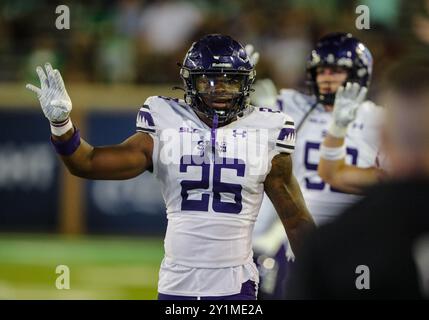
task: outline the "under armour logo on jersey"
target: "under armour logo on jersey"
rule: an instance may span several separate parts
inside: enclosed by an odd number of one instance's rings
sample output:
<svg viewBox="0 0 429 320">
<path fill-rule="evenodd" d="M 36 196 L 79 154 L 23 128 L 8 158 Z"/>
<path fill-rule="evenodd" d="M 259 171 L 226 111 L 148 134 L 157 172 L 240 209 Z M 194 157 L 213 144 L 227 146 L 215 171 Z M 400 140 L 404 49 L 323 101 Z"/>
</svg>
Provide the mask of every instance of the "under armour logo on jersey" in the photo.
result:
<svg viewBox="0 0 429 320">
<path fill-rule="evenodd" d="M 233 132 L 233 137 L 242 136 L 240 137 L 245 138 L 247 134 L 247 131 L 246 130 L 234 129 Z"/>
<path fill-rule="evenodd" d="M 362 130 L 364 125 L 363 123 L 358 123 L 354 122 L 353 124 L 352 122 L 351 128 L 354 129 L 358 129 Z"/>
</svg>

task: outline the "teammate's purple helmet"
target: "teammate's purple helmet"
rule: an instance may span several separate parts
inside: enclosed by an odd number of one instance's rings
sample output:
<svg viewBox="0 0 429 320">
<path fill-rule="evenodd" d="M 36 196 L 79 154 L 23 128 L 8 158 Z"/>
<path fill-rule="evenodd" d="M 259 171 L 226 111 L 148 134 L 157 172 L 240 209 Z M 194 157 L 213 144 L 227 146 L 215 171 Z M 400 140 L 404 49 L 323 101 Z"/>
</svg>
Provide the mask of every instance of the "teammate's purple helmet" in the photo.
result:
<svg viewBox="0 0 429 320">
<path fill-rule="evenodd" d="M 343 67 L 348 70 L 349 74 L 345 82 L 357 82 L 362 86 L 369 87 L 371 78 L 373 61 L 372 56 L 368 48 L 360 41 L 349 33 L 330 33 L 319 40 L 309 56 L 307 60 L 307 77 L 310 88 L 317 98 L 318 102 L 327 105 L 333 105 L 335 98 L 335 93 L 323 94 L 320 93 L 316 82 L 316 69 L 320 66 L 336 66 Z"/>
</svg>

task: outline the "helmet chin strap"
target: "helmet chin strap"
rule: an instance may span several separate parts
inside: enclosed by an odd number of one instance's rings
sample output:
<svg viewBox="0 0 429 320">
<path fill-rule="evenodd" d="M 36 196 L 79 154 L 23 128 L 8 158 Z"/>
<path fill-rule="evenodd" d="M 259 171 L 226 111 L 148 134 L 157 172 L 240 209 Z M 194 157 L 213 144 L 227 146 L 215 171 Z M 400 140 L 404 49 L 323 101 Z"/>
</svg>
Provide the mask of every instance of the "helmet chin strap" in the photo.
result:
<svg viewBox="0 0 429 320">
<path fill-rule="evenodd" d="M 322 94 L 320 93 L 318 87 L 317 90 L 317 101 L 323 105 L 334 105 L 336 95 L 336 91 L 332 93 Z M 341 85 L 341 86 L 345 86 L 347 82 L 349 82 L 350 81 L 349 76 Z M 337 89 L 338 91 L 338 88 Z"/>
<path fill-rule="evenodd" d="M 326 105 L 333 105 L 335 101 L 335 93 L 321 94 L 319 92 L 318 100 L 321 104 Z"/>
<path fill-rule="evenodd" d="M 213 160 L 215 160 L 216 152 L 216 132 L 218 125 L 218 116 L 215 112 L 214 114 L 212 123 L 211 134 L 211 141 L 213 157 Z"/>
<path fill-rule="evenodd" d="M 232 102 L 232 106 L 224 111 L 219 109 L 217 110 L 210 106 L 210 101 L 206 102 L 206 101 L 202 96 L 198 94 L 197 97 L 196 102 L 199 106 L 199 111 L 206 115 L 210 119 L 214 122 L 214 118 L 216 115 L 216 128 L 220 124 L 222 125 L 231 120 L 231 119 L 239 113 L 234 111 L 239 108 L 240 100 L 242 98 L 242 94 L 231 98 Z"/>
</svg>

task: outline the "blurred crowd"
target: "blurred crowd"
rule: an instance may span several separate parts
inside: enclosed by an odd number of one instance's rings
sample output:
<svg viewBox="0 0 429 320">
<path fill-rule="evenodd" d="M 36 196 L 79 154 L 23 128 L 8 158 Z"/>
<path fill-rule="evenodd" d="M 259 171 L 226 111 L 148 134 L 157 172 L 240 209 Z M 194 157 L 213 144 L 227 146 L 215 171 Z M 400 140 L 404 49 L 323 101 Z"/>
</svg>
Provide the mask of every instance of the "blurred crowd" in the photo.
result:
<svg viewBox="0 0 429 320">
<path fill-rule="evenodd" d="M 182 61 L 184 54 L 194 40 L 207 33 L 222 33 L 231 35 L 244 44 L 251 42 L 262 55 L 257 71 L 258 78 L 271 77 L 278 86 L 299 87 L 305 83 L 305 59 L 317 38 L 329 32 L 336 31 L 350 32 L 365 42 L 375 57 L 375 78 L 393 60 L 410 50 L 420 50 L 427 53 L 429 41 L 429 1 L 379 0 L 343 1 L 339 0 L 268 0 L 264 1 L 254 0 L 183 0 L 179 1 L 161 0 L 125 0 L 69 1 L 29 0 L 3 0 L 0 5 L 0 82 L 33 80 L 35 66 L 49 60 L 61 70 L 67 81 L 146 84 L 179 82 L 177 62 Z M 70 9 L 70 30 L 57 30 L 55 26 L 55 7 L 60 4 L 66 4 Z M 370 8 L 370 30 L 357 30 L 355 24 L 357 16 L 356 7 L 362 3 Z"/>
</svg>

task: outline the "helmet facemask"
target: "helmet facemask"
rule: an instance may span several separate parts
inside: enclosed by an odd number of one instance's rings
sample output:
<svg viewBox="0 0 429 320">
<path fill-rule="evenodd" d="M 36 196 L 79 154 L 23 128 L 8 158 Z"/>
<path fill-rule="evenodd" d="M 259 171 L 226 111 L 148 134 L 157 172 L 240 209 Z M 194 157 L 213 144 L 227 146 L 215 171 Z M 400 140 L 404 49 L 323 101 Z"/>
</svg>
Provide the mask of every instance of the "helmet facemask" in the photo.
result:
<svg viewBox="0 0 429 320">
<path fill-rule="evenodd" d="M 348 33 L 330 33 L 320 39 L 312 51 L 307 60 L 307 82 L 312 94 L 315 94 L 318 102 L 324 105 L 333 105 L 335 100 L 335 93 L 320 94 L 316 79 L 316 68 L 324 66 L 342 67 L 348 70 L 348 77 L 346 82 L 355 82 L 362 86 L 369 87 L 372 71 L 372 56 L 368 48 L 361 42 Z"/>
<path fill-rule="evenodd" d="M 190 72 L 187 78 L 184 78 L 186 86 L 187 82 L 193 90 L 187 90 L 185 97 L 189 105 L 211 121 L 216 116 L 219 124 L 224 124 L 232 120 L 246 108 L 249 103 L 249 99 L 250 87 L 253 82 L 253 77 L 250 78 L 248 72 L 222 71 L 213 70 L 213 71 Z"/>
<path fill-rule="evenodd" d="M 241 74 L 225 73 L 204 73 L 193 76 L 193 81 L 195 82 L 196 96 L 196 102 L 198 108 L 202 110 L 204 114 L 210 118 L 210 114 L 217 114 L 219 123 L 224 123 L 233 119 L 242 109 L 245 85 L 247 81 L 247 76 Z"/>
<path fill-rule="evenodd" d="M 185 92 L 185 101 L 191 108 L 207 119 L 213 121 L 214 127 L 217 124 L 225 124 L 231 121 L 243 111 L 249 105 L 249 99 L 250 89 L 255 77 L 256 72 L 244 48 L 241 44 L 230 37 L 218 34 L 210 34 L 193 43 L 186 55 L 183 62 L 180 73 L 181 77 L 184 82 Z"/>
<path fill-rule="evenodd" d="M 316 96 L 319 102 L 324 105 L 333 105 L 335 101 L 336 92 L 340 86 L 344 86 L 348 82 L 358 82 L 352 79 L 351 75 L 351 71 L 349 68 L 336 65 L 337 64 L 327 64 L 321 65 L 316 67 L 311 70 L 313 92 Z M 336 89 L 331 92 L 325 93 L 321 92 L 320 84 L 317 80 L 318 72 L 318 68 L 332 68 L 336 73 L 340 69 L 347 72 L 347 76 L 345 80 L 340 83 Z M 328 81 L 332 83 L 335 81 Z"/>
</svg>

